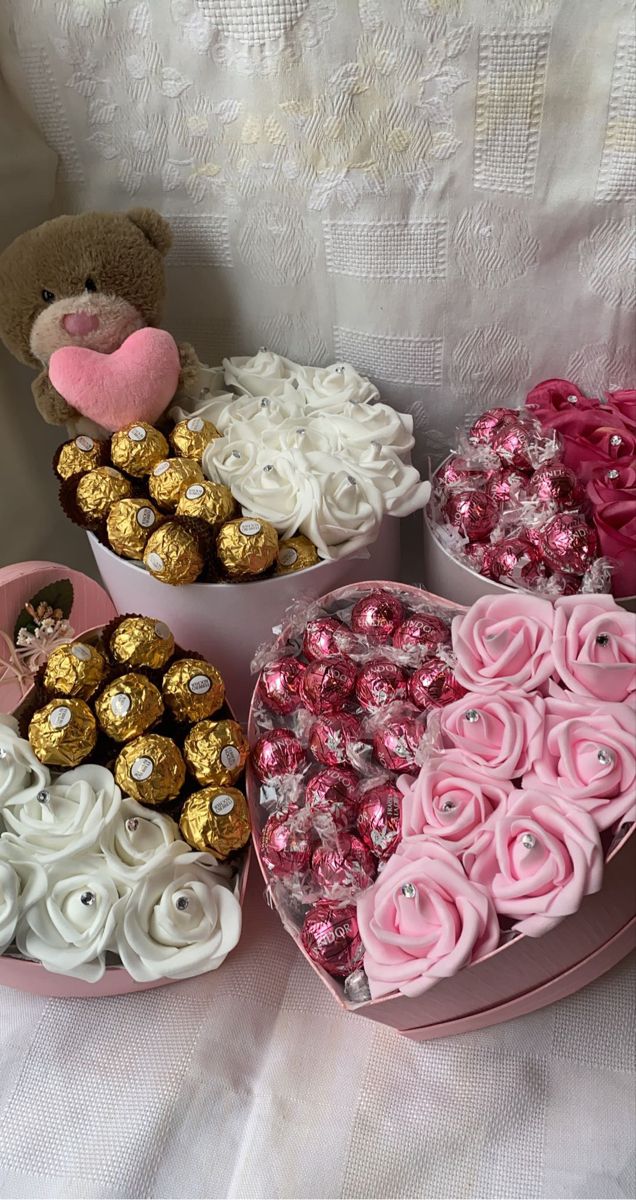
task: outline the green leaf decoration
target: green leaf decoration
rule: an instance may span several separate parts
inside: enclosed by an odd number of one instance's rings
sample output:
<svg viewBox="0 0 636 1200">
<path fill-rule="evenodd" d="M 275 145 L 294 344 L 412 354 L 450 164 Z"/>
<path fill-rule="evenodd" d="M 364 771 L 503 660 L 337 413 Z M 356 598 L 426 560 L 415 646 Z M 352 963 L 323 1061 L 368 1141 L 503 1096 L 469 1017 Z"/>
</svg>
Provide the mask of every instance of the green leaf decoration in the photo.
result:
<svg viewBox="0 0 636 1200">
<path fill-rule="evenodd" d="M 53 610 L 60 609 L 64 618 L 68 619 L 72 608 L 74 595 L 72 583 L 69 579 L 62 579 L 46 586 L 36 593 L 29 601 L 30 605 L 35 609 L 42 603 L 49 605 Z M 21 610 L 15 625 L 13 639 L 16 644 L 19 631 L 24 628 L 31 632 L 35 631 L 35 623 L 32 616 L 25 607 Z"/>
</svg>

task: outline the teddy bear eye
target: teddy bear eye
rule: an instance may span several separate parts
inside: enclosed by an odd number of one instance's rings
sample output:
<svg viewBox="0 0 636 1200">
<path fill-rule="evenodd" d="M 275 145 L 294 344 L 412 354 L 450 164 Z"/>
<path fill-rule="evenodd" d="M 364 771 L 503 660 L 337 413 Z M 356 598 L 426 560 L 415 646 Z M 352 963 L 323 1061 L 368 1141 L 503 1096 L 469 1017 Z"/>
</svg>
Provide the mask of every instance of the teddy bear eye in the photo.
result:
<svg viewBox="0 0 636 1200">
<path fill-rule="evenodd" d="M 55 299 L 55 295 L 51 291 L 47 289 L 43 289 L 41 295 L 44 302 L 48 304 L 52 303 Z"/>
<path fill-rule="evenodd" d="M 85 282 L 85 290 L 89 292 L 97 292 L 97 286 L 94 280 L 89 276 Z"/>
</svg>

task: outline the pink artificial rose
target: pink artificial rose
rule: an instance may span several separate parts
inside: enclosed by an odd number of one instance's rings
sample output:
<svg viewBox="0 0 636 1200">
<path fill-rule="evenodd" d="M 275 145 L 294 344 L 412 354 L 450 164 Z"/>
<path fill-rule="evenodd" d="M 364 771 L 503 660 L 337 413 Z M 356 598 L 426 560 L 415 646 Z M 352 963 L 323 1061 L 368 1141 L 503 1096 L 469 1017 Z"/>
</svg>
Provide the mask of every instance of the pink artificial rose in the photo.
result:
<svg viewBox="0 0 636 1200">
<path fill-rule="evenodd" d="M 573 410 L 584 411 L 601 406 L 597 398 L 592 399 L 585 397 L 578 387 L 568 380 L 555 378 L 540 382 L 529 392 L 526 398 L 526 407 L 532 414 L 546 428 L 554 428 L 554 420 L 563 412 L 569 413 Z"/>
<path fill-rule="evenodd" d="M 600 830 L 609 828 L 621 821 L 634 821 L 636 817 L 636 710 L 627 704 L 611 704 L 556 689 L 545 701 L 544 745 L 537 755 L 533 768 L 522 779 L 523 789 L 545 789 L 558 794 L 590 814 Z"/>
<path fill-rule="evenodd" d="M 608 398 L 607 409 L 624 423 L 625 427 L 636 433 L 636 390 L 630 389 L 626 389 L 608 393 Z"/>
<path fill-rule="evenodd" d="M 499 913 L 517 920 L 516 930 L 531 937 L 540 936 L 554 927 L 564 917 L 577 911 L 585 895 L 600 890 L 603 873 L 603 854 L 597 828 L 591 817 L 580 808 L 546 792 L 524 790 L 514 792 L 510 803 L 481 834 L 462 860 L 470 878 L 487 888 Z"/>
<path fill-rule="evenodd" d="M 364 965 L 372 997 L 377 998 L 397 990 L 408 996 L 419 996 L 440 980 L 453 975 L 463 967 L 495 949 L 499 941 L 499 925 L 492 901 L 486 890 L 468 879 L 458 859 L 446 848 L 430 839 L 409 838 L 402 842 L 373 885 L 357 898 L 357 915 L 360 933 L 365 949 Z"/>
<path fill-rule="evenodd" d="M 636 435 L 626 428 L 621 419 L 605 405 L 597 409 L 582 411 L 575 409 L 560 413 L 550 426 L 560 434 L 563 444 L 563 461 L 582 479 L 586 480 L 597 466 L 613 467 L 629 464 L 636 452 Z"/>
<path fill-rule="evenodd" d="M 538 696 L 530 696 L 525 692 L 506 689 L 500 692 L 475 691 L 440 710 L 436 715 L 444 748 L 455 748 L 493 778 L 509 780 L 523 775 L 539 753 L 543 739 L 543 699 Z"/>
<path fill-rule="evenodd" d="M 432 757 L 422 767 L 416 780 L 409 785 L 399 780 L 403 796 L 401 811 L 402 837 L 425 835 L 443 839 L 449 849 L 460 851 L 470 846 L 478 831 L 497 808 L 507 800 L 512 786 L 507 780 L 497 780 L 457 751 L 446 751 Z"/>
<path fill-rule="evenodd" d="M 606 467 L 594 469 L 587 485 L 587 495 L 593 507 L 593 516 L 598 536 L 601 553 L 613 560 L 612 589 L 616 596 L 628 596 L 636 594 L 636 468 L 632 464 L 624 466 Z"/>
<path fill-rule="evenodd" d="M 620 608 L 611 596 L 600 594 L 580 595 L 559 598 L 555 603 L 553 654 L 556 673 L 566 687 L 576 694 L 590 696 L 596 699 L 617 703 L 627 700 L 636 690 L 636 616 Z"/>
<path fill-rule="evenodd" d="M 515 593 L 507 596 L 483 596 L 474 603 L 465 615 L 455 617 L 452 624 L 452 641 L 457 660 L 454 671 L 456 679 L 467 689 L 494 692 L 506 687 L 532 692 L 545 683 L 553 671 L 551 650 L 554 618 L 552 601 L 522 593 Z"/>
</svg>

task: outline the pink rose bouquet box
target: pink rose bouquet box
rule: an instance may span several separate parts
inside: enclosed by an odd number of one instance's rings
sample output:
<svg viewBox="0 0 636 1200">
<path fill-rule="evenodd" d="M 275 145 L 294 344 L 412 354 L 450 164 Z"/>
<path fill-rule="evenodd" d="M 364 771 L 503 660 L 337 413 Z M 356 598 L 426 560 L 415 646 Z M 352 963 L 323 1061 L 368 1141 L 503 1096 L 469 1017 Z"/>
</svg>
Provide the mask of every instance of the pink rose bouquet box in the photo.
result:
<svg viewBox="0 0 636 1200">
<path fill-rule="evenodd" d="M 578 909 L 539 937 L 519 933 L 449 978 L 443 978 L 422 994 L 413 998 L 395 991 L 378 999 L 353 1004 L 344 998 L 342 984 L 311 960 L 294 925 L 281 913 L 282 922 L 304 956 L 342 1008 L 391 1027 L 414 1040 L 426 1040 L 475 1030 L 520 1016 L 565 997 L 600 976 L 636 948 L 636 824 L 631 824 L 616 835 L 605 859 L 601 889 L 584 897 Z M 255 831 L 259 826 L 259 782 L 251 764 L 248 770 L 248 793 Z M 399 586 L 374 581 L 331 593 L 321 599 L 322 609 L 355 591 Z M 429 603 L 438 609 L 458 607 L 438 597 L 400 584 L 399 592 Z M 572 655 L 571 670 L 585 682 L 585 665 L 577 664 L 575 647 L 566 652 Z M 250 715 L 249 733 L 251 742 L 258 736 L 255 722 L 256 692 Z M 266 881 L 269 877 L 257 836 L 253 845 Z M 283 644 L 289 631 L 285 628 L 277 642 Z M 571 628 L 571 637 L 576 638 L 577 629 Z"/>
</svg>

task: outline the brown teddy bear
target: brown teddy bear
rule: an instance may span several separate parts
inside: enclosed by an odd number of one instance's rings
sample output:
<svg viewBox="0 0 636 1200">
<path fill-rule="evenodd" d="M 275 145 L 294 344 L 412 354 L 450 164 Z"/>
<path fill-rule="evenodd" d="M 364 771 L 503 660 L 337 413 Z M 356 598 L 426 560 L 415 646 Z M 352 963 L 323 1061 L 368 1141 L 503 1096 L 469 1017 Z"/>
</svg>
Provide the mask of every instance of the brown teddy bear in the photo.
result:
<svg viewBox="0 0 636 1200">
<path fill-rule="evenodd" d="M 65 424 L 79 415 L 55 389 L 49 377 L 48 364 L 53 352 L 63 347 L 76 346 L 111 355 L 132 333 L 146 326 L 158 326 L 165 289 L 163 258 L 172 243 L 171 227 L 161 215 L 148 207 L 121 213 L 89 213 L 57 217 L 17 237 L 0 256 L 0 337 L 16 359 L 41 370 L 31 386 L 38 410 L 49 424 Z M 199 366 L 194 350 L 187 343 L 178 346 L 181 369 L 177 391 L 188 391 L 197 377 Z"/>
</svg>

